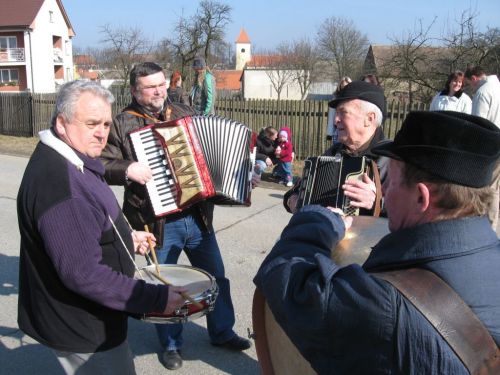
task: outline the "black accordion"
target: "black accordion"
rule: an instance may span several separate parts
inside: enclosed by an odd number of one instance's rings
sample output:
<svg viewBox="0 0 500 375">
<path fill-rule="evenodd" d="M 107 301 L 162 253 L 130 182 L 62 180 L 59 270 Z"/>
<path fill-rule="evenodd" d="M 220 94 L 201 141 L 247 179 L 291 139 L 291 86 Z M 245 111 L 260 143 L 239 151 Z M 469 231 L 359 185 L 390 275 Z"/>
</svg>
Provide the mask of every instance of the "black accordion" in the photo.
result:
<svg viewBox="0 0 500 375">
<path fill-rule="evenodd" d="M 299 196 L 297 204 L 297 209 L 305 205 L 314 204 L 339 208 L 343 210 L 345 214 L 350 216 L 359 215 L 359 208 L 351 206 L 349 198 L 344 193 L 342 186 L 345 182 L 351 179 L 360 179 L 364 173 L 369 173 L 368 160 L 366 157 L 353 157 L 336 155 L 334 156 L 328 156 L 310 157 L 305 160 L 302 179 L 299 188 Z"/>
<path fill-rule="evenodd" d="M 151 205 L 156 216 L 162 216 L 178 212 L 202 200 L 210 198 L 215 204 L 230 205 L 250 205 L 251 179 L 256 152 L 252 146 L 252 131 L 245 125 L 235 121 L 215 116 L 188 116 L 173 121 L 157 123 L 133 131 L 129 135 L 136 160 L 147 165 L 152 169 L 153 177 L 146 185 Z"/>
</svg>

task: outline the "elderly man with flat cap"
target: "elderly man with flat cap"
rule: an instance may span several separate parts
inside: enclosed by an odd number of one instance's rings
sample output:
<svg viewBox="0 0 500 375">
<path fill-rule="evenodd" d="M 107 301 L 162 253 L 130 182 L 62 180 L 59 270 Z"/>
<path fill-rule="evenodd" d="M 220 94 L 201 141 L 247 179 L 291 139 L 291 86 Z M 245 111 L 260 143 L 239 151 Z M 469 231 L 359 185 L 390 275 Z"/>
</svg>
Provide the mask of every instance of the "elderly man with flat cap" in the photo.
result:
<svg viewBox="0 0 500 375">
<path fill-rule="evenodd" d="M 465 114 L 445 112 L 411 112 L 394 140 L 373 148 L 372 153 L 390 158 L 387 174 L 383 187 L 390 232 L 377 243 L 362 266 L 353 264 L 342 267 L 330 259 L 330 251 L 344 236 L 352 218 L 347 219 L 327 208 L 314 205 L 305 206 L 294 215 L 279 240 L 261 266 L 254 281 L 267 300 L 275 318 L 317 373 L 362 374 L 498 374 L 500 370 L 498 346 L 500 342 L 500 243 L 485 214 L 493 192 L 489 187 L 494 166 L 500 156 L 500 129 L 486 119 Z"/>
<path fill-rule="evenodd" d="M 339 93 L 334 100 L 330 102 L 329 106 L 336 109 L 335 124 L 339 139 L 323 155 L 328 156 L 340 155 L 347 158 L 364 156 L 368 158 L 369 162 L 373 161 L 373 167 L 377 167 L 380 173 L 375 173 L 374 181 L 365 174 L 361 180 L 352 180 L 345 183 L 343 187 L 345 195 L 349 197 L 351 205 L 360 209 L 360 215 L 378 215 L 381 203 L 381 194 L 377 194 L 377 187 L 381 184 L 380 179 L 384 179 L 386 159 L 372 153 L 371 149 L 377 144 L 385 139 L 381 126 L 385 110 L 385 98 L 382 88 L 373 84 L 361 81 L 355 81 L 344 87 Z M 285 194 L 283 203 L 287 211 L 294 213 L 296 206 L 300 182 L 297 182 L 295 186 Z"/>
</svg>

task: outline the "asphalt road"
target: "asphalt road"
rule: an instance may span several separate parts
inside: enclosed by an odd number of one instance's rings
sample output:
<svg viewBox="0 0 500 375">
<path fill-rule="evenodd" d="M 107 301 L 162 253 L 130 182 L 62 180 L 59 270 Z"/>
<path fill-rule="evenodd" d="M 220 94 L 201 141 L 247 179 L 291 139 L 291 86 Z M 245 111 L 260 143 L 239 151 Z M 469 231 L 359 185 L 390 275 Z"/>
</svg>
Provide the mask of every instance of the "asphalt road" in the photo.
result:
<svg viewBox="0 0 500 375">
<path fill-rule="evenodd" d="M 252 192 L 252 207 L 217 207 L 215 213 L 215 226 L 228 277 L 231 281 L 231 292 L 236 313 L 236 333 L 246 336 L 248 330 L 252 331 L 252 300 L 254 289 L 252 279 L 262 261 L 291 217 L 282 207 L 283 188 L 275 184 L 264 182 Z M 27 162 L 27 158 L 0 155 L 0 261 L 0 374 L 63 374 L 57 362 L 49 350 L 22 333 L 17 326 L 18 269 L 19 257 L 19 238 L 16 213 L 16 194 Z M 240 353 L 236 353 L 211 346 L 206 331 L 205 319 L 201 318 L 186 324 L 184 333 L 185 343 L 183 351 L 184 366 L 174 374 L 234 374 L 243 375 L 260 373 L 254 345 L 250 350 Z M 134 356 L 137 374 L 162 374 L 168 371 L 160 364 L 158 354 L 161 350 L 152 324 L 130 319 L 129 332 L 129 340 Z M 120 202 L 122 192 L 120 188 L 113 188 Z M 182 255 L 180 263 L 189 264 L 186 258 Z M 145 261 L 139 258 L 138 265 L 145 265 Z M 496 233 L 500 235 L 500 228 Z"/>
<path fill-rule="evenodd" d="M 235 329 L 238 334 L 246 336 L 248 329 L 252 329 L 251 313 L 254 288 L 252 279 L 264 257 L 269 251 L 290 218 L 282 206 L 283 190 L 271 189 L 277 184 L 263 183 L 262 187 L 257 188 L 252 192 L 252 207 L 217 207 L 215 213 L 215 226 L 218 240 L 223 256 L 227 274 L 231 282 L 231 292 L 236 313 L 236 324 Z M 0 155 L 0 258 L 0 374 L 63 374 L 57 362 L 49 350 L 24 334 L 17 328 L 18 267 L 19 259 L 19 237 L 16 213 L 16 195 L 28 158 Z M 241 353 L 235 353 L 210 345 L 204 317 L 185 324 L 183 357 L 185 365 L 175 374 L 258 374 L 259 370 L 255 347 Z M 168 372 L 159 362 L 158 354 L 161 350 L 152 324 L 130 319 L 129 340 L 134 356 L 137 374 L 149 375 Z M 114 188 L 120 202 L 122 192 L 120 188 Z M 180 263 L 189 264 L 186 258 L 182 257 Z M 144 265 L 144 261 L 140 259 L 138 263 Z"/>
</svg>

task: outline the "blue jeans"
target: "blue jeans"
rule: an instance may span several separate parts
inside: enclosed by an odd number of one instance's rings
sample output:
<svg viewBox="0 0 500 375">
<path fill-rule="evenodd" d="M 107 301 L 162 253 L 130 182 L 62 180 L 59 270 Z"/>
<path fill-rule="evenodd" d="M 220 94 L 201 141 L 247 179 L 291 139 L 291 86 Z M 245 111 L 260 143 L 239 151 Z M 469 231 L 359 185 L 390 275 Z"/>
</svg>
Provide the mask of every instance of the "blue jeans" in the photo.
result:
<svg viewBox="0 0 500 375">
<path fill-rule="evenodd" d="M 201 220 L 193 215 L 186 215 L 166 223 L 164 227 L 164 239 L 162 248 L 157 253 L 158 262 L 166 264 L 176 264 L 182 250 L 184 250 L 192 266 L 205 270 L 215 278 L 219 289 L 219 293 L 215 303 L 214 310 L 206 315 L 208 333 L 212 343 L 221 344 L 235 336 L 233 329 L 235 318 L 234 310 L 230 294 L 230 282 L 225 276 L 225 271 L 223 262 L 214 232 L 205 230 Z M 155 324 L 160 343 L 165 350 L 176 350 L 181 348 L 183 343 L 182 334 L 183 324 Z"/>
<path fill-rule="evenodd" d="M 293 178 L 292 173 L 292 163 L 290 162 L 283 162 L 279 159 L 277 166 L 274 168 L 273 173 L 280 177 L 282 181 L 286 182 L 291 181 L 292 181 Z"/>
<path fill-rule="evenodd" d="M 257 172 L 256 172 L 259 176 L 262 175 L 262 174 L 267 167 L 267 165 L 265 161 L 261 160 L 256 160 L 255 163 L 256 167 L 258 165 L 259 167 Z"/>
</svg>

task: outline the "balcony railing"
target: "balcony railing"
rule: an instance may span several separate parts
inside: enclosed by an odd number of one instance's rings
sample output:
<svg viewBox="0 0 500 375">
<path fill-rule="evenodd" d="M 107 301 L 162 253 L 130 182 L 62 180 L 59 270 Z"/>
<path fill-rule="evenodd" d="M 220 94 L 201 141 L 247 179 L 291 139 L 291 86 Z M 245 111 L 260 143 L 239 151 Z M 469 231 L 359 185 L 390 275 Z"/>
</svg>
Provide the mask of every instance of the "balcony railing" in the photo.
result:
<svg viewBox="0 0 500 375">
<path fill-rule="evenodd" d="M 24 48 L 1 48 L 0 51 L 0 62 L 24 62 L 25 60 L 25 52 Z"/>
<path fill-rule="evenodd" d="M 61 63 L 64 61 L 63 56 L 63 51 L 59 48 L 53 48 L 54 63 Z"/>
</svg>

